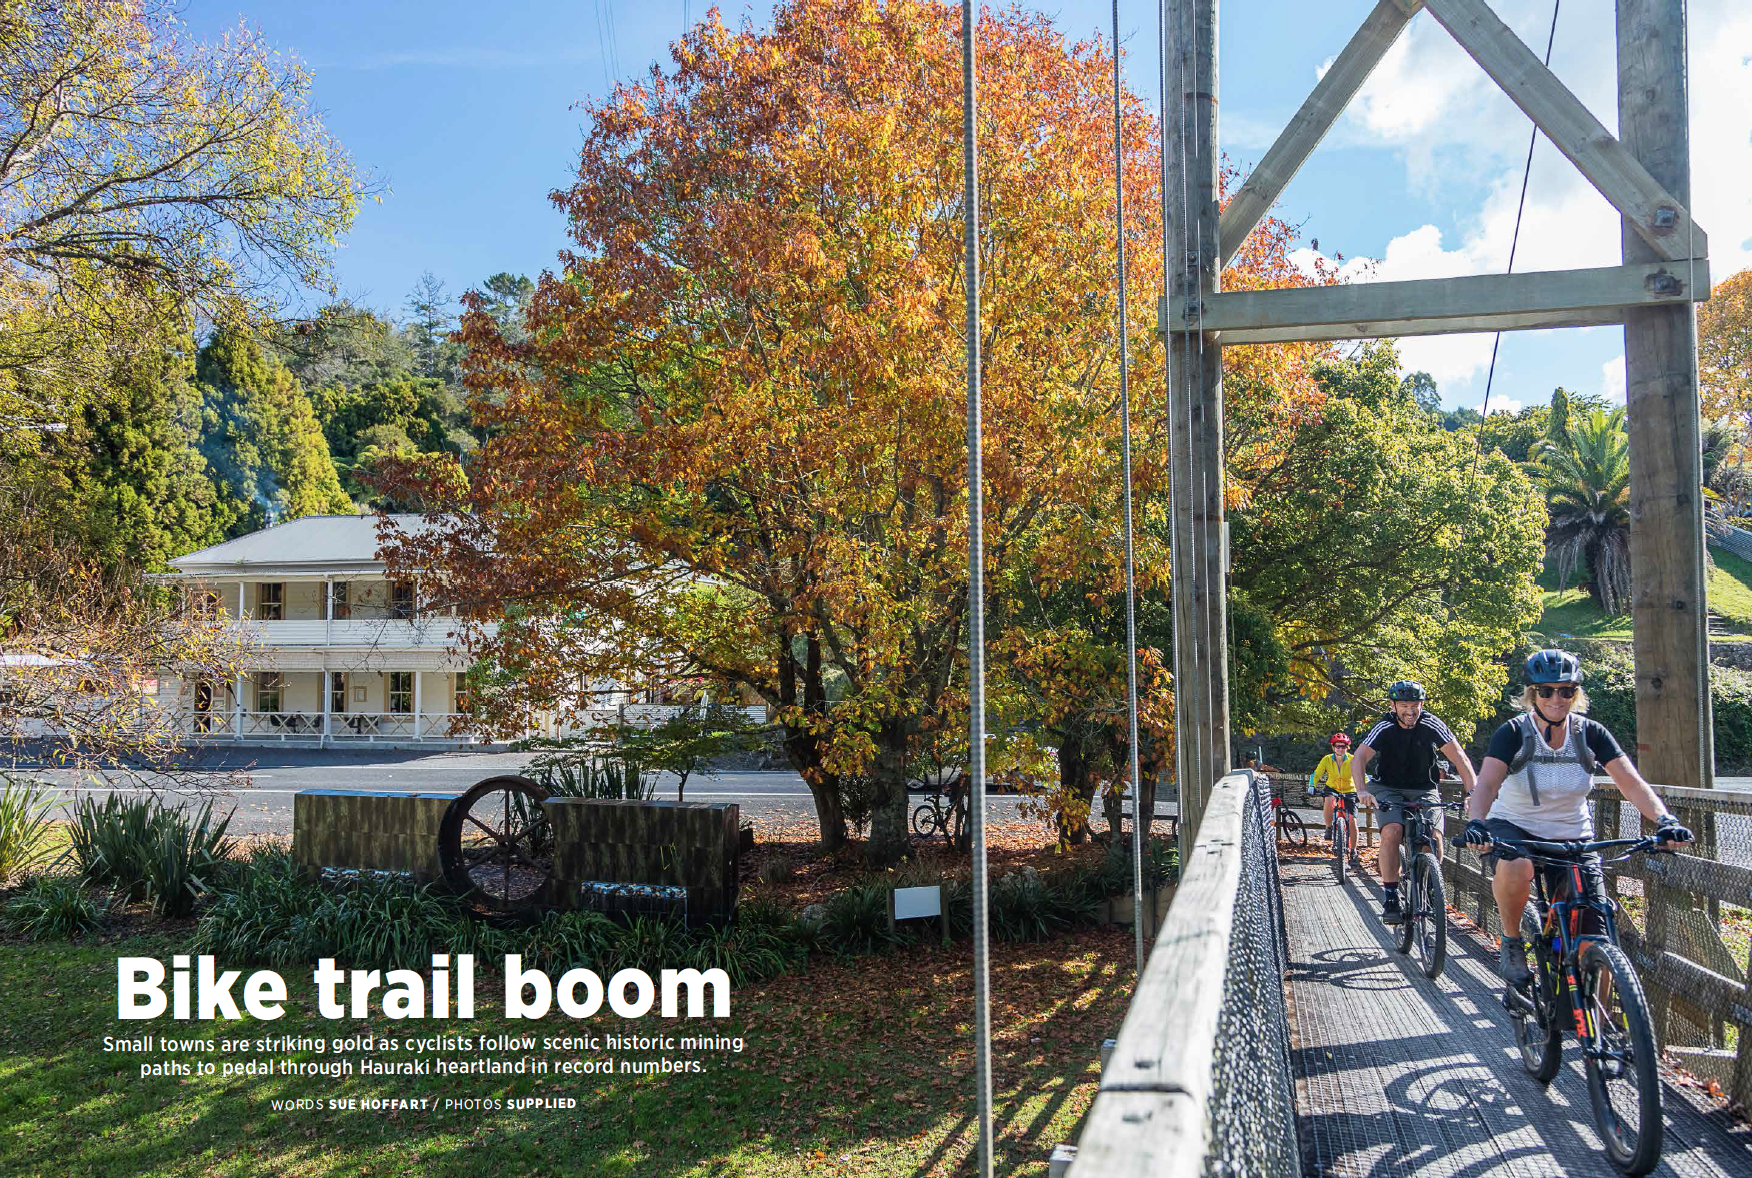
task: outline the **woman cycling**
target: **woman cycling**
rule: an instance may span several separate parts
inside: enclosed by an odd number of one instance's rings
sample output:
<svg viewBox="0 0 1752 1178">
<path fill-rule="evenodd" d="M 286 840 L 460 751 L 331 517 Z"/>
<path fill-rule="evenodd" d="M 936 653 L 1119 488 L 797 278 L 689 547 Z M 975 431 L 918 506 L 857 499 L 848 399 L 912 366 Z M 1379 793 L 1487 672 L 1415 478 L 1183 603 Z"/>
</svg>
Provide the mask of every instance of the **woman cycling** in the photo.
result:
<svg viewBox="0 0 1752 1178">
<path fill-rule="evenodd" d="M 1689 842 L 1692 836 L 1664 806 L 1605 727 L 1583 715 L 1588 705 L 1579 659 L 1567 652 L 1547 649 L 1534 653 L 1525 663 L 1524 714 L 1500 726 L 1492 736 L 1468 808 L 1470 819 L 1461 840 L 1488 851 L 1493 840 L 1589 841 L 1595 837 L 1588 802 L 1595 768 L 1603 769 L 1623 796 L 1656 826 L 1655 835 L 1665 842 Z M 1486 855 L 1493 867 L 1492 888 L 1503 930 L 1499 964 L 1503 977 L 1514 986 L 1531 979 L 1524 940 L 1519 936 L 1523 911 L 1530 896 L 1534 866 L 1529 860 Z M 1582 861 L 1581 872 L 1589 897 L 1610 907 L 1600 855 L 1591 854 Z M 1568 893 L 1569 870 L 1547 867 L 1547 892 L 1554 896 Z"/>
<path fill-rule="evenodd" d="M 1322 758 L 1310 778 L 1310 791 L 1325 788 L 1331 791 L 1325 798 L 1323 804 L 1324 826 L 1330 841 L 1338 795 L 1355 793 L 1355 787 L 1350 774 L 1350 737 L 1341 731 L 1332 735 L 1328 741 L 1330 752 Z"/>
</svg>

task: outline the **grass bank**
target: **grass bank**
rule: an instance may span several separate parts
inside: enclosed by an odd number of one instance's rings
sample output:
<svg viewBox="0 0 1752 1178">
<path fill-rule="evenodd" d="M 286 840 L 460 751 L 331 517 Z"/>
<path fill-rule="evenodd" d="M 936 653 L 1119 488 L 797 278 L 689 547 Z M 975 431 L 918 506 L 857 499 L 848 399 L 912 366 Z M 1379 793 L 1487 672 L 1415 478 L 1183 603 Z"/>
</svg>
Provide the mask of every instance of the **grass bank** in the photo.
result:
<svg viewBox="0 0 1752 1178">
<path fill-rule="evenodd" d="M 918 949 L 877 961 L 817 962 L 805 973 L 741 987 L 727 1020 L 502 1019 L 500 979 L 482 974 L 476 1020 L 320 1019 L 308 975 L 285 969 L 290 995 L 285 1017 L 273 1022 L 117 1022 L 115 958 L 122 955 L 168 958 L 184 940 L 154 933 L 105 944 L 8 944 L 0 955 L 0 1130 L 6 1142 L 0 1173 L 88 1175 L 487 1175 L 571 1173 L 618 1176 L 948 1175 L 959 1171 L 973 1143 L 970 958 L 966 946 Z M 1073 1138 L 1096 1088 L 1098 1041 L 1116 1032 L 1129 994 L 1131 941 L 1125 932 L 1087 929 L 1038 945 L 993 945 L 992 966 L 998 1172 L 1044 1176 L 1051 1146 Z M 698 1059 L 703 1070 L 675 1075 L 310 1077 L 140 1076 L 143 1060 L 221 1064 L 257 1056 L 197 1050 L 137 1055 L 104 1052 L 103 1037 L 173 1034 L 208 1041 L 276 1036 L 534 1035 L 536 1049 L 495 1054 L 560 1061 Z M 711 1034 L 743 1039 L 743 1051 L 543 1051 L 543 1036 Z M 332 1111 L 325 1102 L 378 1098 L 506 1100 L 532 1096 L 576 1101 L 572 1109 Z M 274 1101 L 319 1098 L 324 1108 L 276 1112 Z M 359 1053 L 289 1055 L 305 1062 L 366 1058 Z M 381 1052 L 379 1060 L 432 1060 L 440 1053 Z"/>
</svg>

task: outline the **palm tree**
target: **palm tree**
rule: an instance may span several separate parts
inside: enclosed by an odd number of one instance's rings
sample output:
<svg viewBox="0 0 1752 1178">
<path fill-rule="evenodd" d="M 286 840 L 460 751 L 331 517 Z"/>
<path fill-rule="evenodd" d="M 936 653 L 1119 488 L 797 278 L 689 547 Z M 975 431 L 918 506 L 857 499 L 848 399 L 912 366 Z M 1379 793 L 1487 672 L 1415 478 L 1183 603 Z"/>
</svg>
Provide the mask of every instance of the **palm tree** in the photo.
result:
<svg viewBox="0 0 1752 1178">
<path fill-rule="evenodd" d="M 1547 532 L 1547 553 L 1556 562 L 1560 583 L 1566 584 L 1578 565 L 1585 564 L 1589 576 L 1583 587 L 1608 613 L 1619 614 L 1629 611 L 1632 588 L 1629 548 L 1629 448 L 1622 407 L 1608 413 L 1598 410 L 1586 415 L 1571 415 L 1562 444 L 1544 440 L 1536 446 L 1533 458 L 1537 478 L 1546 493 L 1550 520 Z"/>
</svg>

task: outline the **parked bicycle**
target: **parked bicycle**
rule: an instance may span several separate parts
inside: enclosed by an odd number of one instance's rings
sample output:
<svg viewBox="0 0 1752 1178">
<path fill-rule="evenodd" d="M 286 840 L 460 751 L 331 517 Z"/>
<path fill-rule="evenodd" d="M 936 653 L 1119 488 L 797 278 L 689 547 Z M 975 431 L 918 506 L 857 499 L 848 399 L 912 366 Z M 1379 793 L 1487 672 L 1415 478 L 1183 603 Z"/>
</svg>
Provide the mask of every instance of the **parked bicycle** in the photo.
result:
<svg viewBox="0 0 1752 1178">
<path fill-rule="evenodd" d="M 1340 792 L 1321 787 L 1311 791 L 1311 796 L 1331 796 L 1336 799 L 1333 822 L 1327 829 L 1327 836 L 1331 846 L 1336 877 L 1340 884 L 1345 883 L 1349 869 L 1360 870 L 1356 814 L 1357 794 Z"/>
<path fill-rule="evenodd" d="M 942 785 L 920 780 L 907 783 L 908 793 L 922 797 L 923 801 L 912 809 L 911 824 L 915 835 L 926 841 L 941 834 L 952 849 L 965 849 L 967 837 L 969 783 L 964 774 Z"/>
<path fill-rule="evenodd" d="M 1522 934 L 1534 953 L 1533 977 L 1524 986 L 1508 986 L 1504 996 L 1525 1070 L 1542 1083 L 1549 1083 L 1561 1069 L 1562 1033 L 1570 1029 L 1582 1050 L 1594 1120 L 1613 1166 L 1627 1175 L 1646 1175 L 1658 1164 L 1662 1146 L 1662 1101 L 1652 1020 L 1640 981 L 1619 945 L 1613 907 L 1590 897 L 1582 873 L 1581 858 L 1599 852 L 1623 851 L 1609 862 L 1621 862 L 1638 853 L 1671 854 L 1653 838 L 1566 842 L 1493 840 L 1492 849 L 1504 858 L 1523 856 L 1539 866 L 1568 869 L 1561 895 L 1549 896 L 1544 871 L 1534 871 L 1536 893 L 1522 917 Z"/>
<path fill-rule="evenodd" d="M 1445 963 L 1447 940 L 1446 902 L 1440 862 L 1441 852 L 1431 811 L 1460 810 L 1465 803 L 1457 801 L 1445 803 L 1405 803 L 1403 807 L 1405 832 L 1400 846 L 1401 868 L 1401 900 L 1404 916 L 1399 928 L 1398 951 L 1402 954 L 1415 954 L 1426 977 L 1433 979 L 1440 975 Z"/>
<path fill-rule="evenodd" d="M 1308 827 L 1304 820 L 1287 803 L 1281 794 L 1275 792 L 1271 794 L 1272 800 L 1271 820 L 1275 828 L 1277 841 L 1302 849 L 1308 846 Z"/>
</svg>

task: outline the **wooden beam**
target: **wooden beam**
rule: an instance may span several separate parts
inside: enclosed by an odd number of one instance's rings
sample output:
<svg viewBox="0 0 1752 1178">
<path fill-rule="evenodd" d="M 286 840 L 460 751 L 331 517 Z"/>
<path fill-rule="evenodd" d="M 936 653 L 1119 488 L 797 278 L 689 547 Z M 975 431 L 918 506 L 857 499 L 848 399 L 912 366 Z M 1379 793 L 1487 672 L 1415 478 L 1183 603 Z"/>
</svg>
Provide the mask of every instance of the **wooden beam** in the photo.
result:
<svg viewBox="0 0 1752 1178">
<path fill-rule="evenodd" d="M 1421 0 L 1380 0 L 1314 88 L 1221 215 L 1220 231 L 1222 264 L 1227 267 L 1244 242 L 1339 117 L 1386 52 L 1395 44 Z"/>
<path fill-rule="evenodd" d="M 1699 259 L 1681 265 L 1659 262 L 1593 269 L 1229 292 L 1205 295 L 1197 305 L 1175 298 L 1164 326 L 1175 336 L 1188 328 L 1217 333 L 1224 344 L 1367 338 L 1594 325 L 1623 322 L 1626 307 L 1688 303 L 1709 293 L 1708 260 Z"/>
<path fill-rule="evenodd" d="M 1629 499 L 1637 721 L 1640 740 L 1636 763 L 1649 779 L 1708 789 L 1714 777 L 1708 646 L 1700 420 L 1694 308 L 1684 305 L 1637 308 L 1627 313 L 1624 331 L 1628 432 L 1631 456 Z M 1683 0 L 1618 0 L 1616 7 L 1619 125 L 1625 150 L 1678 197 L 1689 200 L 1691 172 Z M 1620 237 L 1625 263 L 1647 262 L 1658 247 L 1627 212 Z M 1666 910 L 1690 904 L 1678 894 L 1658 887 L 1651 894 L 1649 934 L 1660 948 Z"/>
<path fill-rule="evenodd" d="M 1619 142 L 1482 0 L 1425 0 L 1425 7 L 1568 159 L 1577 167 L 1660 257 L 1674 260 L 1707 256 L 1707 236 L 1692 221 L 1685 204 L 1652 176 L 1647 168 Z"/>
<path fill-rule="evenodd" d="M 1247 799 L 1254 786 L 1250 770 L 1226 775 L 1210 789 L 1206 809 L 1187 853 L 1175 897 L 1157 941 L 1164 949 L 1151 954 L 1136 988 L 1079 1142 L 1078 1160 L 1071 1173 L 1104 1178 L 1195 1178 L 1204 1173 L 1210 1145 L 1211 1113 L 1226 973 L 1240 915 L 1236 912 L 1242 879 Z"/>
</svg>

